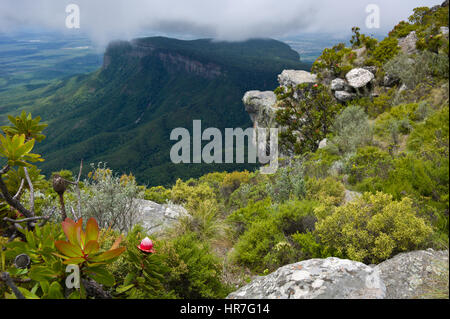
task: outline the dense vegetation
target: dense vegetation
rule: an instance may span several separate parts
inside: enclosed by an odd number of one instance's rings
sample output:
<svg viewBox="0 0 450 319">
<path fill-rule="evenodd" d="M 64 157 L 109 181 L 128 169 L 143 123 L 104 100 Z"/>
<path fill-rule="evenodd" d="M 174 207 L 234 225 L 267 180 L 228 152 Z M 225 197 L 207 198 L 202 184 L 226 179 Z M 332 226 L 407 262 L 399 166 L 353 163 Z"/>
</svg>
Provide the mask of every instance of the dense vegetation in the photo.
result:
<svg viewBox="0 0 450 319">
<path fill-rule="evenodd" d="M 184 41 L 157 37 L 136 40 L 133 44 L 126 42 L 111 43 L 105 54 L 105 67 L 91 74 L 72 77 L 35 90 L 13 93 L 1 99 L 0 114 L 19 113 L 24 109 L 44 117 L 49 125 L 46 140 L 36 149 L 47 156 L 47 160 L 38 167 L 47 175 L 63 168 L 75 171 L 81 158 L 89 162 L 107 162 L 110 167 L 124 173 L 132 172 L 141 183 L 153 186 L 173 184 L 177 178 L 198 177 L 208 172 L 219 170 L 251 169 L 255 167 L 250 165 L 176 165 L 170 162 L 170 148 L 175 142 L 170 141 L 170 133 L 174 128 L 182 127 L 192 131 L 192 120 L 202 120 L 202 128 L 215 127 L 222 130 L 226 128 L 249 127 L 252 123 L 242 104 L 242 97 L 246 91 L 256 88 L 273 90 L 276 86 L 276 76 L 284 69 L 309 69 L 310 65 L 301 64 L 299 55 L 284 43 L 273 40 L 253 40 L 241 43 L 213 42 L 209 40 Z"/>
<path fill-rule="evenodd" d="M 430 248 L 448 249 L 449 221 L 449 120 L 448 37 L 441 36 L 440 26 L 448 26 L 448 6 L 436 9 L 417 8 L 409 22 L 401 22 L 381 43 L 364 35 L 355 27 L 350 49 L 342 45 L 325 51 L 314 67 L 323 82 L 315 86 L 292 88 L 286 92 L 276 90 L 280 102 L 293 111 L 310 112 L 312 120 L 301 127 L 308 140 L 300 147 L 287 135 L 281 136 L 294 156 L 280 160 L 281 166 L 274 175 L 264 175 L 257 171 L 215 172 L 185 180 L 179 179 L 170 187 L 145 187 L 139 185 L 133 175 L 117 175 L 104 164 L 91 166 L 87 179 L 82 182 L 69 171 L 58 171 L 50 181 L 31 163 L 41 160 L 39 155 L 31 153 L 35 143 L 43 140 L 41 120 L 25 113 L 18 117 L 10 117 L 10 125 L 2 129 L 0 155 L 7 163 L 0 172 L 1 208 L 1 272 L 9 272 L 21 294 L 29 298 L 82 298 L 89 297 L 140 298 L 222 298 L 256 275 L 265 275 L 284 265 L 306 259 L 333 256 L 369 263 L 379 263 L 401 252 Z M 357 65 L 377 65 L 377 82 L 387 73 L 398 76 L 398 82 L 390 88 L 375 84 L 376 96 L 358 98 L 346 104 L 337 104 L 329 94 L 326 82 L 330 75 L 337 76 Z M 192 216 L 184 219 L 161 235 L 142 242 L 147 235 L 141 226 L 126 224 L 132 217 L 129 198 L 143 198 L 160 203 L 182 204 Z M 64 262 L 81 264 L 82 288 L 72 290 L 64 288 Z M 406 57 L 394 43 L 414 29 L 419 37 L 419 51 Z M 19 268 L 14 265 L 16 256 L 27 253 L 31 259 L 29 267 Z M 306 99 L 299 106 L 291 98 L 292 91 L 307 89 Z M 0 294 L 8 299 L 18 296 L 4 281 L 0 283 Z M 59 177 L 68 182 L 62 194 L 66 204 L 61 205 L 61 192 L 55 184 Z M 282 113 L 277 119 L 292 128 L 296 119 Z M 72 228 L 92 239 L 90 244 L 73 235 Z M 329 141 L 325 148 L 318 149 L 317 140 L 325 136 Z M 357 59 L 351 53 L 364 47 L 365 53 Z M 93 280 L 104 285 L 92 294 Z M 69 218 L 61 226 L 63 205 Z M 423 74 L 416 77 L 420 64 Z M 125 218 L 119 225 L 114 222 L 119 218 Z M 84 233 L 81 221 L 87 221 Z M 311 96 L 319 96 L 317 104 Z M 448 290 L 441 293 L 448 299 Z M 436 44 L 432 38 L 440 38 Z"/>
</svg>

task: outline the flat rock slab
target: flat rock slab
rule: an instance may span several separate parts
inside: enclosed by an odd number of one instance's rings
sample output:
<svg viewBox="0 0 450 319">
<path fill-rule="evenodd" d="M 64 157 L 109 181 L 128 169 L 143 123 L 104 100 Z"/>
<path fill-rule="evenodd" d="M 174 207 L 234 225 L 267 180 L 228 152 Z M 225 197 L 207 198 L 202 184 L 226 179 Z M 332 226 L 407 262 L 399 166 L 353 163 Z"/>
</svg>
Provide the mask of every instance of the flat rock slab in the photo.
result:
<svg viewBox="0 0 450 319">
<path fill-rule="evenodd" d="M 435 251 L 430 249 L 425 251 L 418 251 L 400 254 L 391 259 L 384 261 L 374 268 L 379 271 L 380 275 L 386 286 L 386 299 L 406 299 L 426 297 L 435 286 L 435 280 L 440 277 L 445 277 L 448 282 L 448 275 L 449 251 Z"/>
<path fill-rule="evenodd" d="M 331 257 L 326 259 L 312 259 L 289 265 L 280 268 L 276 271 L 268 276 L 260 277 L 227 297 L 229 299 L 381 299 L 385 297 L 386 289 L 379 275 L 378 271 L 362 263 L 358 262 Z"/>
</svg>

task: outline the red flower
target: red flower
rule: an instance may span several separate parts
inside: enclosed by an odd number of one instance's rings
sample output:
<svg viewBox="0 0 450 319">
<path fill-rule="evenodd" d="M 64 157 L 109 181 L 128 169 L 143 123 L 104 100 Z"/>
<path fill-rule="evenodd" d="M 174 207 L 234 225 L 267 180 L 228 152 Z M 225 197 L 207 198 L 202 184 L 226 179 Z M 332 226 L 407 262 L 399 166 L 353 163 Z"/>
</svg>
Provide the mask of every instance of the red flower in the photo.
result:
<svg viewBox="0 0 450 319">
<path fill-rule="evenodd" d="M 318 86 L 318 84 L 315 84 L 314 87 L 317 88 Z"/>
<path fill-rule="evenodd" d="M 143 252 L 148 253 L 153 253 L 155 252 L 153 248 L 153 242 L 147 237 L 141 241 L 140 245 L 136 246 Z"/>
</svg>

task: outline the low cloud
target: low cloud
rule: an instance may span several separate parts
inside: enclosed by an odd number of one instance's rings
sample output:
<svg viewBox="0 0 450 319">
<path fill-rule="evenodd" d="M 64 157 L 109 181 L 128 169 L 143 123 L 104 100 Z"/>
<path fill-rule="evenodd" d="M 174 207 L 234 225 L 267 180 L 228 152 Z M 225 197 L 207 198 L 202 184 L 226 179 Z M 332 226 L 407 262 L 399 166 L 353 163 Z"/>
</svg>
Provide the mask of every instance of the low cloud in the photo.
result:
<svg viewBox="0 0 450 319">
<path fill-rule="evenodd" d="M 87 34 L 97 43 L 103 45 L 113 39 L 129 39 L 137 36 L 158 34 L 169 35 L 179 35 L 195 37 L 209 37 L 221 40 L 236 41 L 259 37 L 279 37 L 309 32 L 316 32 L 336 34 L 348 33 L 352 26 L 361 26 L 363 30 L 367 14 L 365 9 L 368 4 L 377 4 L 380 8 L 381 28 L 377 30 L 371 29 L 371 33 L 379 33 L 388 31 L 399 21 L 408 17 L 414 7 L 441 4 L 439 0 L 340 0 L 196 0 L 71 0 L 0 0 L 0 33 L 8 33 L 27 28 L 63 31 L 69 32 L 65 26 L 66 13 L 65 9 L 68 4 L 77 4 L 81 11 L 81 29 L 77 31 Z"/>
</svg>

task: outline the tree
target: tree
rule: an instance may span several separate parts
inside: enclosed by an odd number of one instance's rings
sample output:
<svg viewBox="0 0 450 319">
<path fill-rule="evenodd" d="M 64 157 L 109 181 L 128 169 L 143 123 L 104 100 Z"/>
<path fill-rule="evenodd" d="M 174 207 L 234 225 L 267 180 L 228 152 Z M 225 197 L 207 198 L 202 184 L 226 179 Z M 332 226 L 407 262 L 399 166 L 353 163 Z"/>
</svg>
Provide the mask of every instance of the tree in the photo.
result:
<svg viewBox="0 0 450 319">
<path fill-rule="evenodd" d="M 289 88 L 288 92 L 278 96 L 280 109 L 277 113 L 276 119 L 282 129 L 280 135 L 280 143 L 285 152 L 293 152 L 296 154 L 302 154 L 309 151 L 315 151 L 320 141 L 325 138 L 330 131 L 332 122 L 343 106 L 335 102 L 326 87 L 320 84 L 302 84 L 296 88 Z"/>
</svg>

